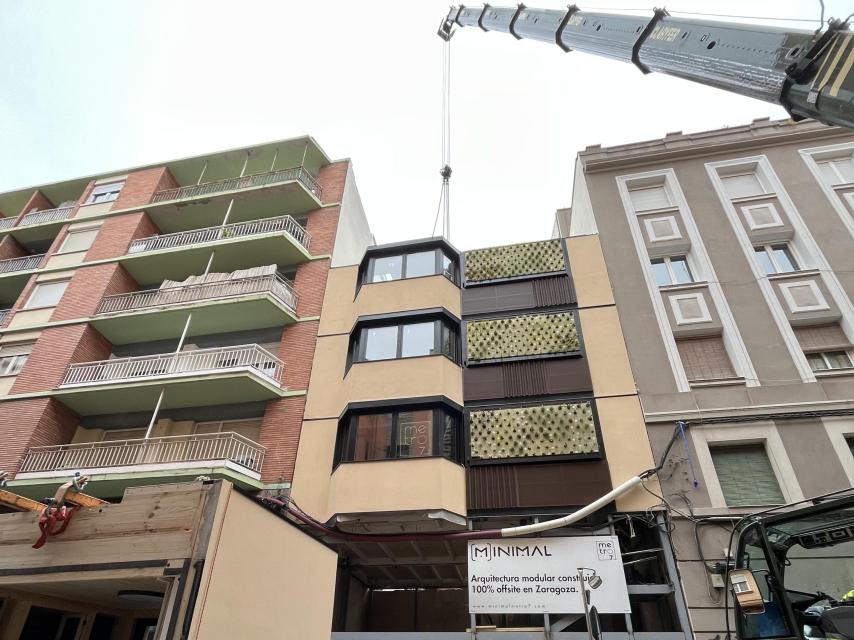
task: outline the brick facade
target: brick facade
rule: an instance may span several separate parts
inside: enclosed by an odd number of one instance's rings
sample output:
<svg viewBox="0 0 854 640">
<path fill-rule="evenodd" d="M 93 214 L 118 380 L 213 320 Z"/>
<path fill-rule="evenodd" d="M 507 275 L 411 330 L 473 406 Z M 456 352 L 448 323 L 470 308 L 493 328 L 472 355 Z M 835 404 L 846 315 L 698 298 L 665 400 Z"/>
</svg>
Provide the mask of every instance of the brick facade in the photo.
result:
<svg viewBox="0 0 854 640">
<path fill-rule="evenodd" d="M 112 207 L 113 211 L 140 206 L 149 203 L 154 193 L 161 190 L 173 188 L 179 186 L 167 167 L 156 167 L 133 172 L 129 174 L 122 189 Z"/>
<path fill-rule="evenodd" d="M 129 245 L 133 240 L 158 234 L 158 229 L 146 212 L 138 212 L 107 218 L 101 226 L 98 234 L 86 255 L 86 260 L 91 261 L 118 257 L 126 254 Z"/>
<path fill-rule="evenodd" d="M 305 395 L 271 401 L 267 405 L 261 428 L 259 440 L 266 450 L 262 472 L 262 482 L 288 482 L 292 481 L 305 403 Z"/>
<path fill-rule="evenodd" d="M 51 321 L 58 321 L 93 316 L 102 298 L 108 295 L 113 295 L 137 290 L 138 286 L 132 277 L 120 263 L 110 263 L 81 268 L 76 271 L 59 303 L 51 316 Z"/>
<path fill-rule="evenodd" d="M 79 422 L 78 415 L 54 398 L 34 398 L 22 400 L 0 403 L 0 423 L 3 427 L 4 446 L 0 450 L 0 471 L 16 472 L 20 466 L 24 454 L 29 447 L 69 443 Z"/>
<path fill-rule="evenodd" d="M 54 209 L 54 204 L 40 191 L 36 190 L 25 205 L 19 214 L 21 216 L 34 210 L 32 209 L 45 210 Z"/>
</svg>

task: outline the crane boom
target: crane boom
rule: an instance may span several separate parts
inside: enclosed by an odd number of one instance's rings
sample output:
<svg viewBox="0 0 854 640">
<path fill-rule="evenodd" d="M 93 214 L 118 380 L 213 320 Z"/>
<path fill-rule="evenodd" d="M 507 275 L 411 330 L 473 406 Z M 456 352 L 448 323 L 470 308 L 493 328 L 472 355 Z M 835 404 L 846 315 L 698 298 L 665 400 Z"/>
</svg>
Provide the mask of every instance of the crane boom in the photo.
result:
<svg viewBox="0 0 854 640">
<path fill-rule="evenodd" d="M 526 38 L 558 45 L 564 51 L 576 50 L 635 64 L 644 73 L 659 72 L 781 105 L 797 120 L 809 118 L 854 129 L 854 34 L 849 30 L 847 21 L 833 20 L 821 32 L 675 17 L 657 8 L 652 17 L 583 11 L 574 5 L 565 10 L 533 9 L 520 4 L 516 7 L 495 7 L 488 5 L 475 7 L 454 6 L 441 23 L 438 34 L 447 41 L 454 32 L 454 26 L 476 26 L 483 30 L 507 33 L 518 39 Z"/>
</svg>

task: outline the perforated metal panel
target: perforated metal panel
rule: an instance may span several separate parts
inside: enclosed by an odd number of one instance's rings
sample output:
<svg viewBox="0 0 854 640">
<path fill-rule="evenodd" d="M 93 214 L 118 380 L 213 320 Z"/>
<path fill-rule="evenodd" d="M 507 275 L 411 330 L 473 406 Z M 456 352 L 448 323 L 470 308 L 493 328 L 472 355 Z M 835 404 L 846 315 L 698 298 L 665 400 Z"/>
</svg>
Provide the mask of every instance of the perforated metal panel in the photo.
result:
<svg viewBox="0 0 854 640">
<path fill-rule="evenodd" d="M 565 266 L 563 253 L 559 239 L 545 241 L 486 248 L 467 252 L 465 256 L 465 282 L 479 282 L 534 274 L 564 271 Z"/>
<path fill-rule="evenodd" d="M 573 403 L 472 411 L 469 417 L 471 459 L 489 460 L 549 456 L 577 455 L 599 453 L 599 447 L 595 428 L 591 403 L 586 401 Z"/>
<path fill-rule="evenodd" d="M 466 323 L 467 353 L 467 360 L 471 362 L 516 357 L 552 354 L 569 353 L 577 351 L 580 347 L 575 317 L 572 312 L 550 314 L 524 315 L 488 320 L 470 321 Z"/>
</svg>

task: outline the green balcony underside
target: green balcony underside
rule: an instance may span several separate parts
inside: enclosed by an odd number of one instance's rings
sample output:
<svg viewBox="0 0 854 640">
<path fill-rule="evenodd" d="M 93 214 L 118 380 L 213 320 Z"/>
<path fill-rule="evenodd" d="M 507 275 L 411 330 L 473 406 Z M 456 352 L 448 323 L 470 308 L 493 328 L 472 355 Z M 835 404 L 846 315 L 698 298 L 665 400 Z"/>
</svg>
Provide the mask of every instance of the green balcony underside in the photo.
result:
<svg viewBox="0 0 854 640">
<path fill-rule="evenodd" d="M 265 292 L 236 297 L 196 301 L 182 305 L 155 307 L 99 316 L 95 316 L 89 323 L 114 345 L 173 339 L 182 333 L 189 312 L 193 314 L 187 336 L 205 335 L 285 326 L 297 321 L 296 315 L 274 296 Z"/>
<path fill-rule="evenodd" d="M 10 307 L 17 299 L 23 290 L 30 277 L 36 270 L 25 270 L 0 274 L 0 307 Z"/>
<path fill-rule="evenodd" d="M 182 280 L 189 276 L 203 273 L 213 250 L 214 256 L 210 272 L 232 272 L 236 270 L 271 264 L 283 265 L 295 265 L 310 260 L 310 254 L 286 232 L 278 231 L 264 234 L 239 236 L 234 238 L 195 245 L 178 246 L 155 251 L 147 251 L 125 255 L 119 260 L 141 286 L 158 284 L 167 279 Z"/>
<path fill-rule="evenodd" d="M 63 387 L 54 391 L 52 395 L 80 415 L 84 416 L 117 413 L 151 411 L 155 407 L 161 388 L 166 388 L 161 410 L 262 401 L 292 395 L 261 375 L 257 375 L 242 368 L 234 371 L 167 377 L 161 377 L 111 383 L 91 383 L 85 386 Z"/>
<path fill-rule="evenodd" d="M 281 183 L 221 192 L 203 197 L 149 204 L 136 208 L 145 210 L 163 234 L 218 225 L 222 223 L 231 199 L 236 199 L 227 222 L 234 223 L 287 214 L 297 216 L 304 214 L 321 207 L 321 203 L 298 179 Z"/>
<path fill-rule="evenodd" d="M 90 477 L 90 481 L 85 488 L 85 493 L 102 499 L 121 497 L 127 487 L 174 483 L 191 482 L 202 476 L 207 476 L 213 479 L 226 479 L 243 488 L 260 490 L 264 485 L 259 481 L 235 469 L 216 464 L 215 466 L 170 469 L 154 471 L 136 471 L 117 473 L 111 473 L 108 467 L 101 473 L 93 473 Z M 59 486 L 74 477 L 74 469 L 56 473 L 49 477 L 26 477 L 34 474 L 17 474 L 22 478 L 8 482 L 8 490 L 32 499 L 41 500 L 54 495 Z"/>
<path fill-rule="evenodd" d="M 55 238 L 63 226 L 69 223 L 69 219 L 65 219 L 37 224 L 16 227 L 6 230 L 6 233 L 13 236 L 16 240 L 25 246 L 34 243 L 44 242 Z"/>
</svg>

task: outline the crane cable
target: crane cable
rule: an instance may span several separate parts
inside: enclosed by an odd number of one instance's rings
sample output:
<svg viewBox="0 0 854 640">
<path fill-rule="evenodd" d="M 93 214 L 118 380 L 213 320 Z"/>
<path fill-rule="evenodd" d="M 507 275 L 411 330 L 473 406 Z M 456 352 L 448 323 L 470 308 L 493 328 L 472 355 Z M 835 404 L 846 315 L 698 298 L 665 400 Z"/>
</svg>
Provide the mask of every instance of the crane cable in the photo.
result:
<svg viewBox="0 0 854 640">
<path fill-rule="evenodd" d="M 450 81 L 451 61 L 450 38 L 443 41 L 442 82 L 442 104 L 441 165 L 440 174 L 442 178 L 439 201 L 431 235 L 435 236 L 440 216 L 442 217 L 441 235 L 450 241 L 449 180 L 451 176 L 450 157 L 450 122 L 451 118 L 450 107 Z"/>
</svg>

